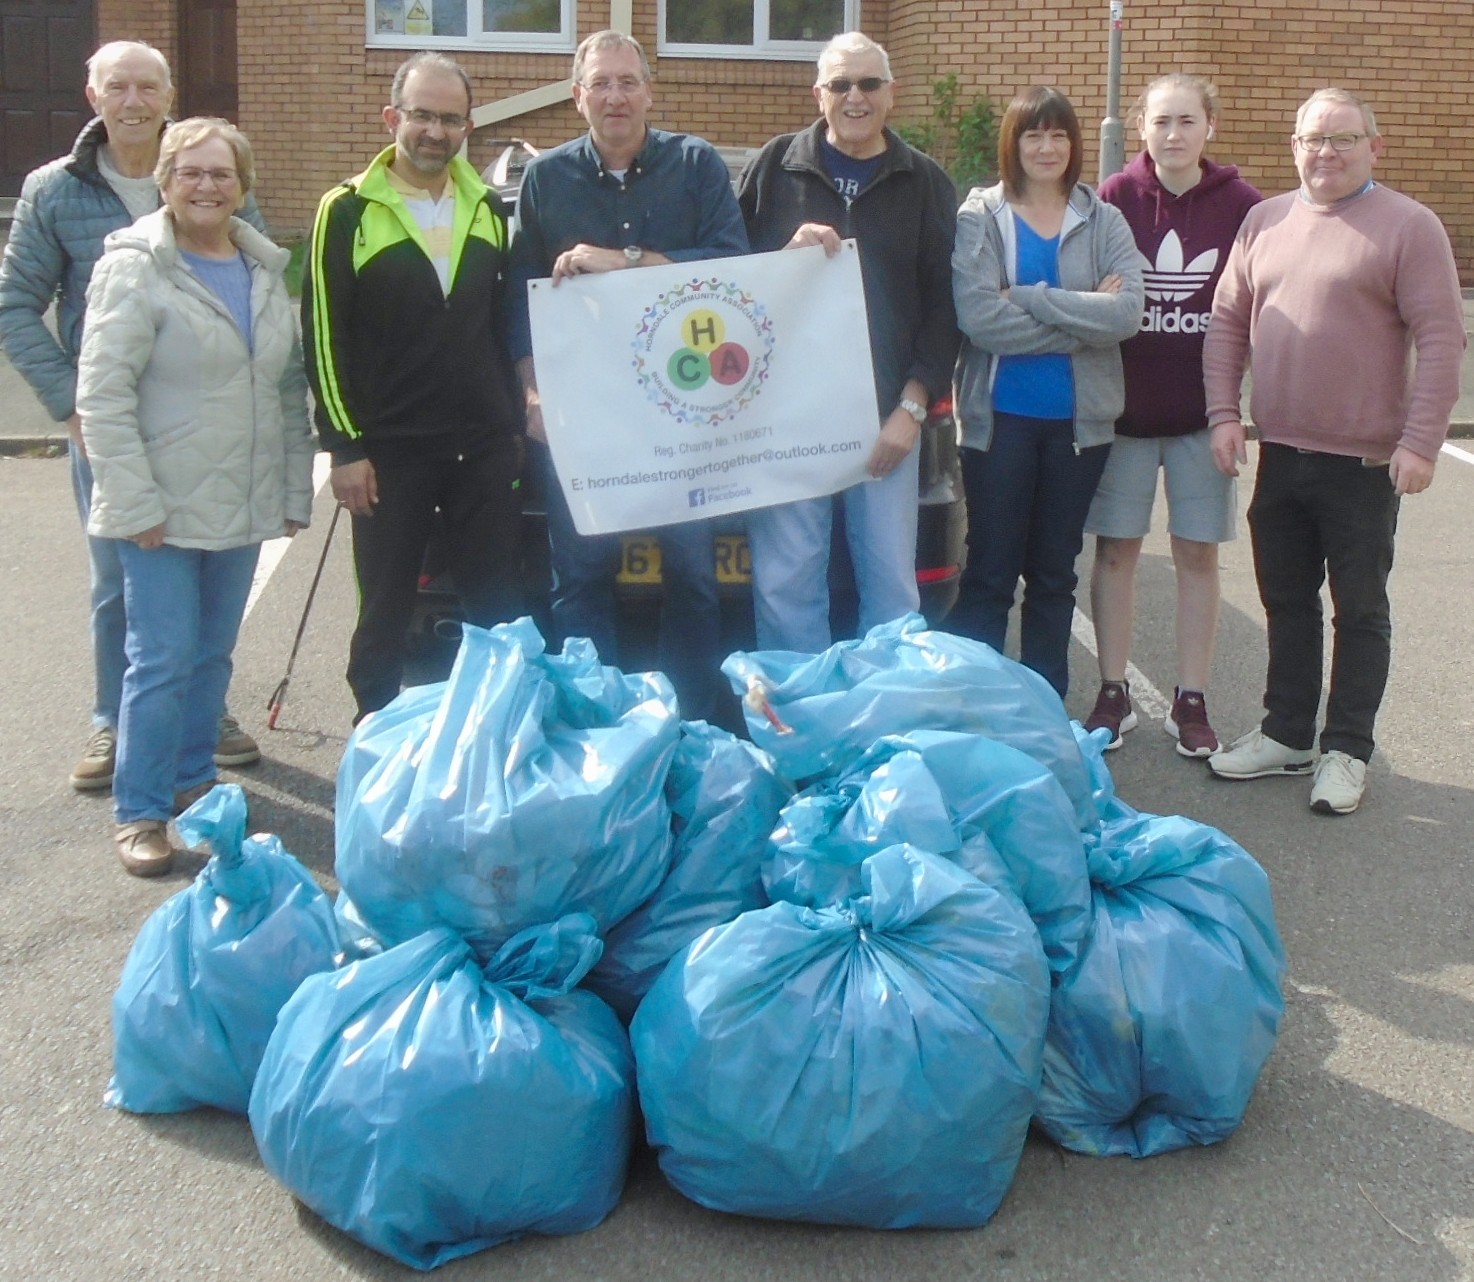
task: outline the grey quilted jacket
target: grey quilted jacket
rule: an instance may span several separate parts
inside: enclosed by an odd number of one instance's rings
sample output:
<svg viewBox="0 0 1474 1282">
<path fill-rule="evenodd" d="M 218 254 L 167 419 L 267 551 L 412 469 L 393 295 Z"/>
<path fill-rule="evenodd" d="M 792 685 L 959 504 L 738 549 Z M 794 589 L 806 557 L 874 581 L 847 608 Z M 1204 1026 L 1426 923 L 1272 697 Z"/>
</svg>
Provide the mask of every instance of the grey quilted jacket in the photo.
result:
<svg viewBox="0 0 1474 1282">
<path fill-rule="evenodd" d="M 39 167 L 27 176 L 17 203 L 0 271 L 0 346 L 55 421 L 65 421 L 75 412 L 77 362 L 81 347 L 87 288 L 106 236 L 132 222 L 124 204 L 100 172 L 96 154 L 107 138 L 102 120 L 96 117 L 81 131 L 70 154 Z M 239 215 L 264 233 L 265 225 L 252 197 Z M 42 320 L 54 299 L 57 303 L 56 336 Z"/>
<path fill-rule="evenodd" d="M 93 274 L 79 369 L 78 403 L 84 440 L 95 477 L 89 534 L 120 539 L 163 524 L 165 542 L 175 547 L 224 550 L 281 536 L 288 519 L 305 526 L 310 519 L 315 441 L 308 424 L 305 374 L 296 326 L 296 311 L 281 276 L 289 255 L 239 218 L 231 220 L 230 235 L 251 268 L 252 350 L 223 301 L 191 272 L 177 250 L 170 214 L 162 209 L 113 234 Z"/>
</svg>

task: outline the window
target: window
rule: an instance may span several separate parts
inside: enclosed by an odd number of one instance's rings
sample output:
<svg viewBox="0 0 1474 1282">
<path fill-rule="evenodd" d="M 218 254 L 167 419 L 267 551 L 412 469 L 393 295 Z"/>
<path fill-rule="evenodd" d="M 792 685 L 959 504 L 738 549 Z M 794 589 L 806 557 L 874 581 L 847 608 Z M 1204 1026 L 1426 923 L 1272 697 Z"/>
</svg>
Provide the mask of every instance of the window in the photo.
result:
<svg viewBox="0 0 1474 1282">
<path fill-rule="evenodd" d="M 661 54 L 724 57 L 745 57 L 812 59 L 829 37 L 858 25 L 858 0 L 661 0 Z"/>
<path fill-rule="evenodd" d="M 433 47 L 449 49 L 476 47 L 566 52 L 574 47 L 574 0 L 368 0 L 368 43 L 375 46 L 417 48 Z"/>
</svg>

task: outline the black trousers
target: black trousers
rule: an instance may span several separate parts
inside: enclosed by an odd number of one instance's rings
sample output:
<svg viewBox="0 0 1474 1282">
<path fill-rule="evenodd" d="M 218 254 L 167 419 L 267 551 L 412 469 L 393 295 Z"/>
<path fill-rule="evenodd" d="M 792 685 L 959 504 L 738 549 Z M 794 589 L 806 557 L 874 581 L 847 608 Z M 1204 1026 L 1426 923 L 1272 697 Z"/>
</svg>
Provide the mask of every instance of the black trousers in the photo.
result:
<svg viewBox="0 0 1474 1282">
<path fill-rule="evenodd" d="M 1360 458 L 1304 451 L 1267 442 L 1261 446 L 1254 494 L 1248 511 L 1257 581 L 1267 620 L 1269 654 L 1262 731 L 1271 738 L 1297 750 L 1313 748 L 1322 686 L 1324 637 L 1321 586 L 1328 579 L 1334 614 L 1331 678 L 1321 751 L 1339 750 L 1365 762 L 1372 754 L 1374 725 L 1390 671 L 1391 623 L 1387 585 L 1392 566 L 1399 503 L 1386 466 L 1366 466 Z"/>
<path fill-rule="evenodd" d="M 438 511 L 447 531 L 451 573 L 468 621 L 483 628 L 514 619 L 524 612 L 521 585 L 520 523 L 521 519 L 520 443 L 514 442 L 473 454 L 441 459 L 401 459 L 375 463 L 379 501 L 371 517 L 352 517 L 354 561 L 359 593 L 359 617 L 350 648 L 347 678 L 357 703 L 358 719 L 386 705 L 399 693 L 419 577 Z"/>
</svg>

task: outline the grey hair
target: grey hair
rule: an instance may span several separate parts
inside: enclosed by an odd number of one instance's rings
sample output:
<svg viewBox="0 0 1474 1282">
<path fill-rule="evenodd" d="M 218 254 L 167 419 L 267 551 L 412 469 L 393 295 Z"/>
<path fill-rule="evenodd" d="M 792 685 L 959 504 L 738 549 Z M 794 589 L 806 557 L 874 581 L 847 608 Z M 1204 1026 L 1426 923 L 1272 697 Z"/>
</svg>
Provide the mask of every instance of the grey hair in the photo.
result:
<svg viewBox="0 0 1474 1282">
<path fill-rule="evenodd" d="M 825 63 L 836 55 L 844 53 L 855 53 L 874 52 L 879 54 L 884 78 L 890 80 L 892 76 L 888 54 L 885 48 L 861 32 L 852 31 L 836 35 L 829 40 L 817 58 L 818 77 L 822 80 Z"/>
<path fill-rule="evenodd" d="M 164 131 L 154 177 L 161 191 L 173 173 L 178 153 L 201 144 L 212 138 L 220 138 L 231 148 L 235 161 L 242 196 L 255 186 L 255 167 L 253 150 L 247 137 L 228 120 L 216 117 L 193 117 L 173 123 Z"/>
<path fill-rule="evenodd" d="M 1314 91 L 1300 106 L 1297 110 L 1295 122 L 1295 133 L 1300 133 L 1303 120 L 1314 105 L 1320 102 L 1329 102 L 1356 107 L 1360 111 L 1368 138 L 1376 138 L 1380 136 L 1372 108 L 1360 97 L 1348 90 L 1337 87 L 1328 87 Z"/>
<path fill-rule="evenodd" d="M 628 34 L 612 29 L 607 29 L 592 34 L 580 43 L 574 57 L 571 76 L 573 81 L 581 84 L 584 67 L 589 57 L 598 52 L 609 49 L 629 49 L 635 52 L 639 59 L 643 80 L 651 80 L 651 71 L 648 60 L 640 42 Z"/>
<path fill-rule="evenodd" d="M 470 79 L 463 67 L 448 55 L 435 51 L 421 51 L 410 56 L 397 69 L 391 85 L 390 104 L 397 109 L 401 107 L 404 88 L 409 76 L 416 71 L 456 78 L 461 81 L 467 97 L 468 111 L 474 106 L 475 98 Z"/>
<path fill-rule="evenodd" d="M 145 42 L 130 40 L 117 40 L 102 44 L 86 61 L 88 84 L 95 92 L 102 90 L 102 70 L 127 53 L 142 53 L 156 60 L 163 74 L 163 88 L 172 93 L 172 75 L 169 63 L 161 51 Z"/>
</svg>

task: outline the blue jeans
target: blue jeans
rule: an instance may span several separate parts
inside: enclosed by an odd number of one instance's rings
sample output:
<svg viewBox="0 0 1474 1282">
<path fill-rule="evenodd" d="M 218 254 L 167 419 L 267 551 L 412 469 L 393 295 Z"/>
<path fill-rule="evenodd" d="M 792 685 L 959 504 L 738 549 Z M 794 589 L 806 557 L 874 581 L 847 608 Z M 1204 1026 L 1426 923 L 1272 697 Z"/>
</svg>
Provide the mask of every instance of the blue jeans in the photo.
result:
<svg viewBox="0 0 1474 1282">
<path fill-rule="evenodd" d="M 716 578 L 714 528 L 709 519 L 662 526 L 653 531 L 660 541 L 663 591 L 658 646 L 660 668 L 674 685 L 684 720 L 708 720 L 716 713 L 721 683 L 721 620 Z M 620 535 L 581 536 L 576 530 L 548 452 L 544 449 L 546 513 L 552 564 L 551 607 L 558 644 L 575 635 L 591 638 L 604 664 L 619 665 L 615 581 L 621 565 L 622 543 Z"/>
<path fill-rule="evenodd" d="M 1084 522 L 1109 455 L 1110 443 L 1077 450 L 1070 420 L 1040 420 L 995 411 L 992 445 L 985 451 L 965 447 L 961 452 L 968 516 L 968 564 L 961 580 L 959 600 L 945 623 L 949 631 L 986 642 L 1001 653 L 1019 578 L 1024 580 L 1020 635 L 1020 660 L 1048 680 L 1063 699 L 1068 689 L 1068 658 L 1077 582 L 1075 564 L 1083 544 Z"/>
<path fill-rule="evenodd" d="M 1374 725 L 1390 671 L 1391 622 L 1387 583 L 1392 568 L 1399 503 L 1386 466 L 1366 467 L 1359 458 L 1303 451 L 1267 442 L 1260 447 L 1255 489 L 1248 511 L 1257 580 L 1266 615 L 1269 651 L 1262 732 L 1291 748 L 1312 749 L 1322 686 L 1324 634 L 1321 588 L 1327 577 L 1334 611 L 1331 680 L 1320 747 L 1367 761 L 1374 750 Z"/>
<path fill-rule="evenodd" d="M 92 720 L 95 728 L 117 728 L 124 675 L 127 664 L 125 653 L 126 626 L 123 570 L 118 551 L 119 540 L 88 536 L 91 589 L 91 634 L 95 676 L 95 698 Z M 73 445 L 70 452 L 72 487 L 85 532 L 89 518 L 93 485 L 93 473 L 83 451 Z"/>
<path fill-rule="evenodd" d="M 115 540 L 123 568 L 128 624 L 126 646 L 128 665 L 123 681 L 116 768 L 112 785 L 116 822 L 171 818 L 174 794 L 216 777 L 213 755 L 232 669 L 232 656 L 259 554 L 259 544 L 223 551 L 205 551 L 169 546 L 144 551 L 128 540 Z"/>
<path fill-rule="evenodd" d="M 919 595 L 915 575 L 920 450 L 915 450 L 885 479 L 858 484 L 838 495 L 777 505 L 747 513 L 746 523 L 753 564 L 753 585 L 757 643 L 759 650 L 784 650 L 817 655 L 832 643 L 828 571 L 831 547 L 833 503 L 844 502 L 846 534 L 859 598 L 858 633 L 919 609 Z"/>
</svg>

